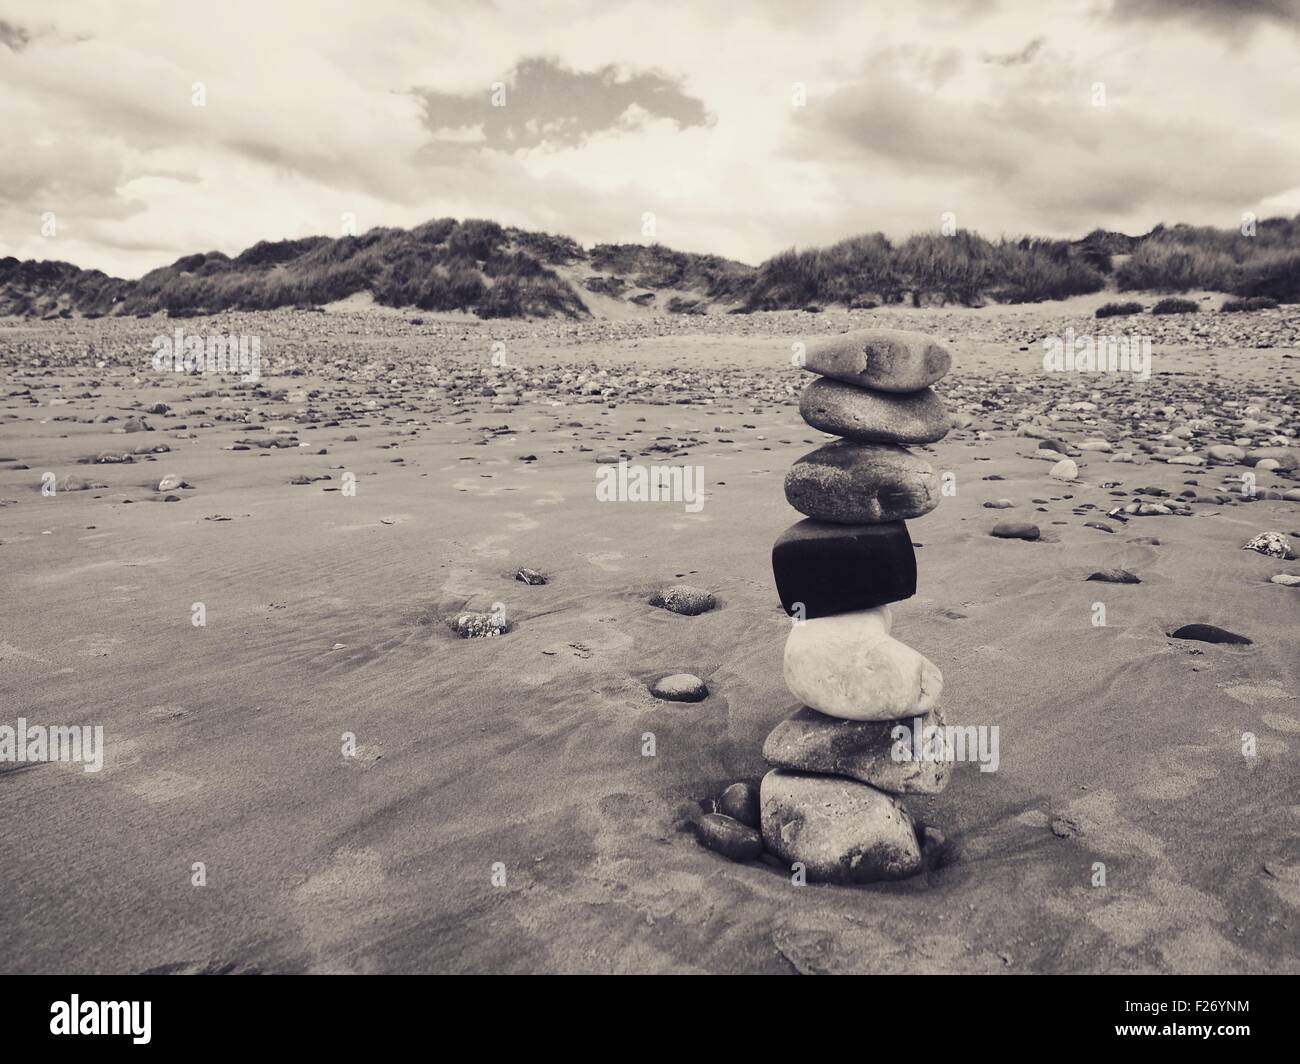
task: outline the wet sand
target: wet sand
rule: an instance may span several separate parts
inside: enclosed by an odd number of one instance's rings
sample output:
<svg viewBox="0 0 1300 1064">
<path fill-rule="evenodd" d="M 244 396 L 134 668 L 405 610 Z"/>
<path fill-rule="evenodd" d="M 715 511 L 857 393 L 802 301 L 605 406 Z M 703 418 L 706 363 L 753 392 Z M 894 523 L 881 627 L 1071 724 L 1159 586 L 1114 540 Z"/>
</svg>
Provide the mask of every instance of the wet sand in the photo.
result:
<svg viewBox="0 0 1300 1064">
<path fill-rule="evenodd" d="M 1300 972 L 1300 590 L 1269 581 L 1300 566 L 1239 549 L 1257 531 L 1300 535 L 1295 472 L 1259 473 L 1256 501 L 1192 504 L 1192 516 L 1105 518 L 1139 488 L 1216 493 L 1246 468 L 1117 462 L 1084 450 L 1076 483 L 1054 482 L 1015 415 L 1044 415 L 1052 439 L 1158 439 L 1201 416 L 1229 443 L 1247 418 L 1280 420 L 1253 437 L 1297 434 L 1295 317 L 1269 318 L 1277 346 L 1253 349 L 1239 333 L 1194 335 L 1218 322 L 1163 324 L 1149 380 L 1043 374 L 1037 337 L 1058 330 L 1071 314 L 1060 307 L 624 321 L 590 326 L 283 313 L 186 320 L 0 323 L 7 388 L 0 409 L 0 683 L 8 722 L 103 724 L 107 744 L 102 772 L 65 764 L 0 764 L 1 968 L 7 971 L 1006 972 Z M 800 336 L 873 323 L 925 328 L 953 338 L 958 361 L 939 391 L 970 423 L 921 453 L 955 476 L 956 494 L 910 527 L 920 548 L 918 596 L 895 607 L 895 633 L 940 666 L 949 723 L 999 726 L 999 770 L 959 764 L 946 792 L 906 804 L 948 839 L 939 860 L 920 878 L 868 887 L 794 886 L 781 868 L 731 863 L 699 847 L 687 825 L 700 800 L 763 772 L 762 739 L 793 708 L 780 676 L 787 621 L 771 585 L 770 543 L 798 517 L 781 493 L 789 464 L 827 438 L 799 420 L 791 346 Z M 148 339 L 175 329 L 258 331 L 265 362 L 263 386 L 151 370 Z M 597 456 L 703 466 L 706 505 L 596 501 Z M 717 594 L 718 609 L 687 618 L 645 604 L 664 582 L 694 583 Z M 445 619 L 501 603 L 512 627 L 504 637 L 463 641 Z M 645 684 L 679 670 L 702 676 L 712 694 L 695 705 L 655 701 Z M 1170 639 L 1167 632 L 1191 621 L 1217 624 L 1254 640 L 1244 648 Z M 992 539 L 988 529 L 1004 518 L 1038 523 L 1040 542 Z M 44 471 L 106 486 L 40 495 Z M 109 465 L 77 459 L 161 444 L 169 451 Z M 1088 573 L 1119 566 L 1139 575 L 1139 586 L 1086 582 Z M 1078 328 L 1134 331 L 1134 322 L 1095 324 L 1078 310 Z M 513 580 L 520 565 L 546 573 L 545 587 Z M 115 433 L 133 415 L 154 431 Z M 154 491 L 166 473 L 193 487 Z M 495 339 L 513 368 L 491 364 Z M 585 368 L 598 388 L 572 387 Z"/>
</svg>

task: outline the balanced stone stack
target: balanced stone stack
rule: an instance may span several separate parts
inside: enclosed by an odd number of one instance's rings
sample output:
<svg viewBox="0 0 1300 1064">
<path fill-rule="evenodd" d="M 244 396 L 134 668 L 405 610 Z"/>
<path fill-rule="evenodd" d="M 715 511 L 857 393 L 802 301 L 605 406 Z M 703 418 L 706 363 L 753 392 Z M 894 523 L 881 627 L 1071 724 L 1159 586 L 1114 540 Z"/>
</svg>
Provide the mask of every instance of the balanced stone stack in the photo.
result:
<svg viewBox="0 0 1300 1064">
<path fill-rule="evenodd" d="M 932 385 L 951 368 L 950 351 L 924 334 L 894 330 L 868 330 L 839 335 L 810 348 L 803 368 L 817 375 L 801 394 L 800 413 L 810 426 L 841 437 L 800 458 L 787 475 L 784 489 L 789 503 L 808 517 L 784 532 L 773 547 L 774 580 L 784 609 L 795 619 L 784 652 L 784 680 L 802 707 L 773 730 L 764 744 L 763 757 L 776 767 L 764 777 L 760 790 L 761 829 L 766 848 L 787 862 L 803 864 L 808 880 L 859 882 L 907 877 L 921 869 L 922 853 L 915 822 L 894 794 L 934 794 L 946 786 L 949 768 L 942 744 L 941 673 L 928 659 L 893 636 L 890 604 L 913 596 L 916 586 L 915 552 L 904 520 L 924 515 L 938 505 L 939 483 L 932 466 L 905 446 L 938 441 L 951 423 Z M 919 718 L 922 735 L 900 742 L 899 735 L 913 736 Z"/>
</svg>

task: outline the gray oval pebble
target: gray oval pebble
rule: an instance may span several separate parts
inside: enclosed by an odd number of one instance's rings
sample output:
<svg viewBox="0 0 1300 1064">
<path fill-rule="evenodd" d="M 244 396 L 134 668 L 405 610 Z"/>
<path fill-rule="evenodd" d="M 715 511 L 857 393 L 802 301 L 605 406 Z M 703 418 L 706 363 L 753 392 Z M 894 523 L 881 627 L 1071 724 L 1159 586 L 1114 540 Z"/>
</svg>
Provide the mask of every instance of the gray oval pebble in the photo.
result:
<svg viewBox="0 0 1300 1064">
<path fill-rule="evenodd" d="M 1094 572 L 1085 579 L 1089 581 L 1105 582 L 1123 584 L 1141 584 L 1141 579 L 1131 572 L 1121 568 L 1114 568 Z"/>
<path fill-rule="evenodd" d="M 762 838 L 759 832 L 731 817 L 718 813 L 703 815 L 695 824 L 696 833 L 701 845 L 734 861 L 754 861 L 761 855 L 763 848 Z"/>
<path fill-rule="evenodd" d="M 1035 525 L 1028 522 L 998 522 L 990 531 L 990 536 L 1007 539 L 1020 539 L 1034 542 L 1040 538 L 1040 529 Z"/>
<path fill-rule="evenodd" d="M 726 788 L 721 794 L 718 804 L 721 813 L 734 819 L 745 825 L 756 829 L 760 827 L 760 799 L 758 786 L 747 782 L 737 782 Z"/>
</svg>

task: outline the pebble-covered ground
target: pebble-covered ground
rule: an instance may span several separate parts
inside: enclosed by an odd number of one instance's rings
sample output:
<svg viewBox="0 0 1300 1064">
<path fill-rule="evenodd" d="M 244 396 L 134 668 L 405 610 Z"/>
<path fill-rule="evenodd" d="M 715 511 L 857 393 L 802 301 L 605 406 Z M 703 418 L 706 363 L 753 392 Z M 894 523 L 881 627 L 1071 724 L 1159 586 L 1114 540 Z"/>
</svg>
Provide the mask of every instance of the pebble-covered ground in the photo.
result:
<svg viewBox="0 0 1300 1064">
<path fill-rule="evenodd" d="M 579 323 L 487 322 L 344 311 L 0 324 L 0 586 L 0 678 L 11 718 L 105 726 L 105 767 L 0 763 L 0 887 L 10 911 L 0 956 L 6 970 L 976 971 L 1300 971 L 1299 661 L 1300 541 L 1300 310 L 1105 319 L 1059 303 L 1034 307 L 660 317 Z M 785 504 L 781 480 L 794 459 L 826 440 L 798 418 L 799 345 L 818 335 L 871 325 L 921 329 L 951 341 L 957 362 L 938 388 L 955 419 L 947 439 L 920 450 L 949 481 L 951 498 L 912 526 L 920 568 L 919 595 L 895 608 L 895 630 L 943 670 L 948 721 L 1000 727 L 999 770 L 958 765 L 948 790 L 915 803 L 938 848 L 920 878 L 866 888 L 796 886 L 771 862 L 730 862 L 695 841 L 701 801 L 763 773 L 762 739 L 791 709 L 780 676 L 786 624 L 770 580 L 769 545 L 799 515 Z M 174 330 L 258 338 L 262 379 L 155 369 L 150 360 Z M 1150 374 L 1045 372 L 1043 340 L 1067 333 L 1150 337 Z M 600 471 L 619 459 L 699 469 L 703 505 L 600 499 Z M 714 594 L 715 607 L 688 616 L 650 605 L 657 589 L 678 583 Z M 697 701 L 669 702 L 651 693 L 667 677 L 707 689 Z M 90 930 L 70 918 L 90 902 L 101 916 Z"/>
</svg>

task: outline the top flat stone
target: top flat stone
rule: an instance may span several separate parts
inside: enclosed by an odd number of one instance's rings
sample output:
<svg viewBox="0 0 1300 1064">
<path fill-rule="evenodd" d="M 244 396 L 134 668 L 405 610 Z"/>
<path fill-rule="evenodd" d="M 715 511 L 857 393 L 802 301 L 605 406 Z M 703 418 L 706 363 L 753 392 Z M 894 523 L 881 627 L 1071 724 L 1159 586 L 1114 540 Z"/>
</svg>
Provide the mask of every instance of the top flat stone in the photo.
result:
<svg viewBox="0 0 1300 1064">
<path fill-rule="evenodd" d="M 806 352 L 803 368 L 810 372 L 860 387 L 899 393 L 918 391 L 936 382 L 950 370 L 952 357 L 947 347 L 925 333 L 892 329 L 869 329 L 855 331 L 824 339 L 812 344 Z"/>
</svg>

